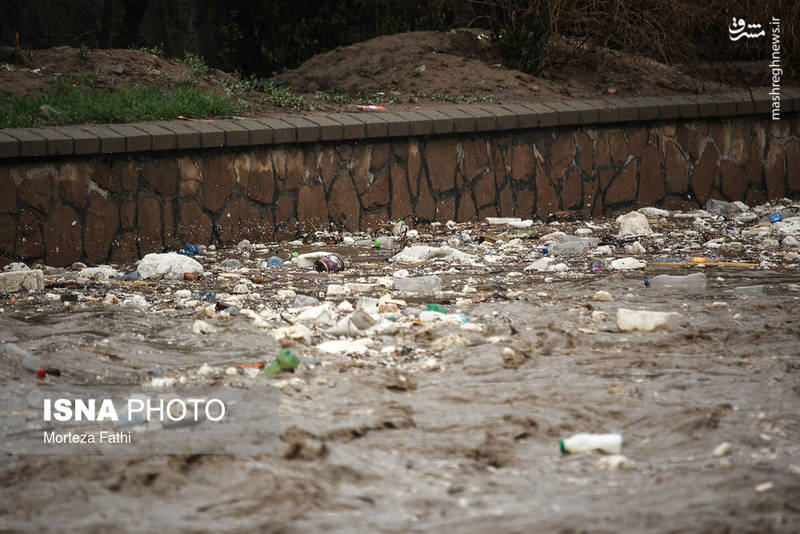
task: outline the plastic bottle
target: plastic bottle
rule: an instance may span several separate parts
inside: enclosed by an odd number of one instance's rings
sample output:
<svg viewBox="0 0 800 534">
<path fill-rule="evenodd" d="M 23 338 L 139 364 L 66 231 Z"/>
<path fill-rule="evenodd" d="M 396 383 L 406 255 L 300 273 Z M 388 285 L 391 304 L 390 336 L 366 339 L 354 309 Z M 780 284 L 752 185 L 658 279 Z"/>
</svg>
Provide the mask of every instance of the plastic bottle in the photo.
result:
<svg viewBox="0 0 800 534">
<path fill-rule="evenodd" d="M 282 267 L 284 263 L 282 259 L 276 256 L 271 256 L 266 260 L 265 264 L 267 267 L 274 268 L 278 268 Z"/>
<path fill-rule="evenodd" d="M 409 278 L 393 278 L 393 289 L 400 291 L 433 292 L 441 291 L 442 286 L 442 279 L 436 275 L 430 275 L 426 276 Z"/>
<path fill-rule="evenodd" d="M 674 289 L 697 290 L 704 290 L 706 287 L 706 275 L 703 273 L 694 273 L 682 276 L 662 274 L 648 280 L 644 280 L 644 285 L 652 289 Z"/>
<path fill-rule="evenodd" d="M 766 285 L 751 285 L 749 286 L 737 286 L 727 292 L 735 294 L 744 295 L 766 295 Z"/>
<path fill-rule="evenodd" d="M 43 367 L 43 366 L 39 359 L 27 351 L 13 344 L 5 344 L 0 347 L 0 352 L 5 356 L 8 361 L 25 369 L 31 371 L 36 372 Z"/>
<path fill-rule="evenodd" d="M 621 434 L 600 434 L 578 433 L 569 438 L 560 441 L 560 450 L 564 453 L 580 453 L 595 450 L 599 450 L 611 454 L 618 454 L 621 452 L 622 438 Z"/>
<path fill-rule="evenodd" d="M 60 376 L 61 373 L 59 369 L 46 366 L 40 359 L 26 350 L 21 348 L 14 344 L 9 344 L 0 345 L 0 353 L 4 356 L 6 360 L 13 364 L 35 373 L 40 377 L 41 371 L 54 376 Z"/>
<path fill-rule="evenodd" d="M 298 367 L 300 360 L 290 349 L 282 349 L 276 356 L 272 363 L 264 369 L 263 374 L 268 375 L 274 375 L 283 372 L 293 372 Z"/>
<path fill-rule="evenodd" d="M 582 239 L 580 238 L 558 243 L 553 243 L 549 248 L 549 253 L 557 255 L 576 255 L 588 253 L 590 249 L 594 247 L 599 241 L 595 238 L 588 238 Z"/>
</svg>

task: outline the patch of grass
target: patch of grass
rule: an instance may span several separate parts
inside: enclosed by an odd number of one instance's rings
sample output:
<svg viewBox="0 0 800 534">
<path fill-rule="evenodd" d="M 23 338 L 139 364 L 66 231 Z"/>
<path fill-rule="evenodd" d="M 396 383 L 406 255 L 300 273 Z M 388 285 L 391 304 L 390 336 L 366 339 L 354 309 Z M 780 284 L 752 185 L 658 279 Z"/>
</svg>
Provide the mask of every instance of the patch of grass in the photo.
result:
<svg viewBox="0 0 800 534">
<path fill-rule="evenodd" d="M 369 88 L 358 92 L 355 96 L 355 100 L 360 103 L 368 105 L 374 105 L 383 103 L 383 99 L 384 93 Z"/>
<path fill-rule="evenodd" d="M 496 99 L 493 95 L 473 97 L 469 97 L 462 95 L 453 95 L 441 93 L 426 93 L 418 93 L 409 97 L 409 102 L 417 102 L 420 98 L 442 103 L 453 103 L 460 104 L 480 102 L 492 102 Z"/>
<path fill-rule="evenodd" d="M 202 78 L 207 74 L 209 69 L 205 62 L 204 58 L 202 56 L 186 51 L 181 61 L 191 69 L 192 73 L 195 78 Z"/>
<path fill-rule="evenodd" d="M 226 116 L 241 110 L 244 105 L 232 98 L 203 92 L 188 84 L 179 85 L 169 89 L 147 86 L 135 88 L 118 88 L 114 92 L 90 86 L 91 80 L 62 79 L 57 80 L 49 90 L 41 94 L 21 97 L 11 96 L 0 99 L 0 127 L 33 127 L 46 124 L 112 123 L 152 120 L 174 119 L 179 115 L 202 118 Z M 46 121 L 38 110 L 44 103 L 52 107 L 59 113 L 55 118 Z"/>
<path fill-rule="evenodd" d="M 310 109 L 309 103 L 303 96 L 295 94 L 290 88 L 282 86 L 276 86 L 272 81 L 256 78 L 240 81 L 241 86 L 246 90 L 256 91 L 262 93 L 264 102 L 270 103 L 275 106 L 300 111 L 305 111 Z"/>
<path fill-rule="evenodd" d="M 139 48 L 139 50 L 156 56 L 160 58 L 165 59 L 166 56 L 163 43 L 152 47 L 143 46 Z"/>
<path fill-rule="evenodd" d="M 316 91 L 315 96 L 322 101 L 345 105 L 354 103 L 353 98 L 349 94 L 342 92 L 336 91 L 332 92 L 322 91 Z"/>
</svg>

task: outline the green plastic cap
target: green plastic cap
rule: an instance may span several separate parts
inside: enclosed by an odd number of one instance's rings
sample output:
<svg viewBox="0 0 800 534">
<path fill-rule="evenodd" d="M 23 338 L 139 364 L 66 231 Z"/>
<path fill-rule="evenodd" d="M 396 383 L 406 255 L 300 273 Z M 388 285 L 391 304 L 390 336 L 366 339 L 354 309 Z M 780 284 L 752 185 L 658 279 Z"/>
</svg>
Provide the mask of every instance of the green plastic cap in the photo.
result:
<svg viewBox="0 0 800 534">
<path fill-rule="evenodd" d="M 561 452 L 564 453 L 566 452 L 563 438 L 562 440 L 559 441 L 559 447 Z"/>
</svg>

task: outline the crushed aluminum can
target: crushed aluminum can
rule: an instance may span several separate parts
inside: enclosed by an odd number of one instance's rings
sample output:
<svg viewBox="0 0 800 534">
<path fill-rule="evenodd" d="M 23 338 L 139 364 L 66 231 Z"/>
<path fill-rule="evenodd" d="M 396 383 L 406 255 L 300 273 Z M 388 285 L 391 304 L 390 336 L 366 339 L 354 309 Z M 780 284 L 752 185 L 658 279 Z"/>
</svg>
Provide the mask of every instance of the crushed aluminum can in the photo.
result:
<svg viewBox="0 0 800 534">
<path fill-rule="evenodd" d="M 344 270 L 344 260 L 339 254 L 333 253 L 314 260 L 314 266 L 317 272 L 338 272 Z"/>
<path fill-rule="evenodd" d="M 598 259 L 593 259 L 590 264 L 590 272 L 593 273 L 604 272 L 606 269 L 604 264 L 602 260 Z"/>
</svg>

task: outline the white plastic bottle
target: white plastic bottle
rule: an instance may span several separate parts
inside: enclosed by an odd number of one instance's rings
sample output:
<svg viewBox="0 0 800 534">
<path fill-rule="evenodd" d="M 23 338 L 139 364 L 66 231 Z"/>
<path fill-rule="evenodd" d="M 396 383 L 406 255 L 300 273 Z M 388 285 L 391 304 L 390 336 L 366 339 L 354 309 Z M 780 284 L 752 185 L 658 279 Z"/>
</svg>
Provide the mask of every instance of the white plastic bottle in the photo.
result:
<svg viewBox="0 0 800 534">
<path fill-rule="evenodd" d="M 706 287 L 706 275 L 703 273 L 694 273 L 682 276 L 661 274 L 645 282 L 645 286 L 651 289 L 670 289 L 693 290 L 704 290 Z"/>
<path fill-rule="evenodd" d="M 595 450 L 599 450 L 611 454 L 618 454 L 621 452 L 622 438 L 621 434 L 600 434 L 578 433 L 569 438 L 560 441 L 560 450 L 565 453 L 580 453 Z"/>
</svg>

